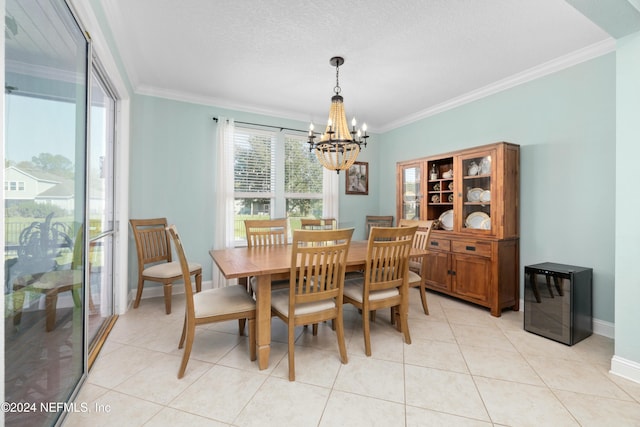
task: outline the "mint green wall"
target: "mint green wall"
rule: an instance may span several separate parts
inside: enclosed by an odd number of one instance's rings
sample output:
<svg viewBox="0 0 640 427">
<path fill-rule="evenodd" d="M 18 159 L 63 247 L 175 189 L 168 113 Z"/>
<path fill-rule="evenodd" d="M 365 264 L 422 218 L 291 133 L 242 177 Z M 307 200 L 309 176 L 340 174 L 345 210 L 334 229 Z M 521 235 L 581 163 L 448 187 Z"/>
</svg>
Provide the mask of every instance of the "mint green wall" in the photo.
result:
<svg viewBox="0 0 640 427">
<path fill-rule="evenodd" d="M 638 178 L 640 151 L 640 31 L 617 41 L 617 97 L 616 212 L 615 252 L 616 256 L 616 303 L 615 355 L 640 364 L 640 340 L 638 336 L 638 325 L 640 325 L 640 312 L 637 307 L 640 300 L 640 276 L 637 271 L 640 260 L 640 231 L 637 218 L 640 211 L 640 196 L 638 188 Z"/>
<path fill-rule="evenodd" d="M 548 261 L 594 268 L 594 318 L 614 323 L 614 223 L 616 179 L 615 175 L 616 101 L 615 95 L 616 59 L 612 53 L 425 119 L 381 135 L 378 190 L 386 197 L 380 199 L 380 211 L 391 211 L 395 198 L 395 164 L 399 161 L 500 141 L 507 141 L 521 145 L 520 240 L 521 277 L 525 265 Z"/>
<path fill-rule="evenodd" d="M 215 116 L 223 116 L 241 121 L 301 129 L 307 129 L 309 124 L 290 120 L 147 96 L 135 95 L 132 101 L 132 109 L 130 159 L 130 218 L 166 217 L 170 223 L 175 223 L 180 231 L 190 260 L 201 263 L 203 267 L 203 280 L 211 280 L 212 275 L 211 260 L 208 254 L 214 239 L 214 190 L 215 138 L 217 123 L 211 119 Z M 375 184 L 370 190 L 371 196 L 345 195 L 345 182 L 344 173 L 340 173 L 340 227 L 356 227 L 355 238 L 364 238 L 364 214 L 378 214 L 378 199 Z M 136 287 L 137 267 L 133 242 L 130 238 L 130 258 L 129 278 L 130 288 Z M 359 157 L 359 162 L 378 157 L 376 136 L 372 134 L 367 148 Z M 373 165 L 372 174 L 380 174 L 377 165 Z"/>
</svg>

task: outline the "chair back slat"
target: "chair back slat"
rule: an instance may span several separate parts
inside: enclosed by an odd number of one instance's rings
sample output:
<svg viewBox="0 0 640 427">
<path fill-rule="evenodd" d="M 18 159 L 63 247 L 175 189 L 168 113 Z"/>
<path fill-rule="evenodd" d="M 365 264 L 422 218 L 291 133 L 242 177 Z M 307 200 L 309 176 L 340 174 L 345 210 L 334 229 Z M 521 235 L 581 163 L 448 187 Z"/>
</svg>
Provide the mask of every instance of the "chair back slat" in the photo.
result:
<svg viewBox="0 0 640 427">
<path fill-rule="evenodd" d="M 147 264 L 162 262 L 172 262 L 172 257 L 169 236 L 167 232 L 167 222 L 166 218 L 156 218 L 154 219 L 140 219 L 142 220 L 131 219 L 130 222 L 134 235 L 138 257 L 139 266 L 142 267 Z"/>
<path fill-rule="evenodd" d="M 409 227 L 418 226 L 414 239 L 413 247 L 426 250 L 428 247 L 428 242 L 433 226 L 433 220 L 416 220 L 400 219 L 399 223 L 399 227 Z"/>
<path fill-rule="evenodd" d="M 418 229 L 415 234 L 413 247 L 416 248 L 423 249 L 427 249 L 427 246 L 431 230 L 424 231 L 420 229 Z"/>
<path fill-rule="evenodd" d="M 286 219 L 275 219 L 271 220 L 245 220 L 245 227 L 247 239 L 247 245 L 249 248 L 256 247 L 266 247 L 286 245 L 287 243 L 287 223 Z"/>
<path fill-rule="evenodd" d="M 293 310 L 296 304 L 332 299 L 342 300 L 342 294 L 344 286 L 344 277 L 348 252 L 350 245 L 353 229 L 344 229 L 340 230 L 294 230 L 290 277 L 290 310 Z"/>
<path fill-rule="evenodd" d="M 418 226 L 414 239 L 413 247 L 424 250 L 428 250 L 428 243 L 433 226 L 434 220 L 410 220 L 402 219 L 398 222 L 400 227 Z M 422 275 L 422 257 L 412 257 L 410 260 L 409 268 L 419 274 Z"/>
<path fill-rule="evenodd" d="M 400 287 L 407 279 L 408 271 L 408 261 L 417 227 L 374 227 L 369 238 L 367 258 L 365 269 L 365 298 L 368 298 L 368 292 L 373 291 Z"/>
</svg>

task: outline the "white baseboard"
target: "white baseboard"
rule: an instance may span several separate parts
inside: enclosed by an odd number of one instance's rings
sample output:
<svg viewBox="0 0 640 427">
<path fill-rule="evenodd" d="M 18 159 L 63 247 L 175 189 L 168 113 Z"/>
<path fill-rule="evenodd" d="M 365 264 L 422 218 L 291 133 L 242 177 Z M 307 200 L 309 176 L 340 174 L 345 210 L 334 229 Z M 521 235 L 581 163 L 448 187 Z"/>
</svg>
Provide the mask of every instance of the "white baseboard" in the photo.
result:
<svg viewBox="0 0 640 427">
<path fill-rule="evenodd" d="M 613 323 L 597 319 L 593 319 L 593 333 L 599 335 L 604 336 L 611 339 L 615 339 L 615 324 Z"/>
<path fill-rule="evenodd" d="M 610 373 L 630 380 L 635 382 L 640 383 L 640 363 L 625 359 L 618 356 L 614 355 L 611 361 L 611 368 Z"/>
</svg>

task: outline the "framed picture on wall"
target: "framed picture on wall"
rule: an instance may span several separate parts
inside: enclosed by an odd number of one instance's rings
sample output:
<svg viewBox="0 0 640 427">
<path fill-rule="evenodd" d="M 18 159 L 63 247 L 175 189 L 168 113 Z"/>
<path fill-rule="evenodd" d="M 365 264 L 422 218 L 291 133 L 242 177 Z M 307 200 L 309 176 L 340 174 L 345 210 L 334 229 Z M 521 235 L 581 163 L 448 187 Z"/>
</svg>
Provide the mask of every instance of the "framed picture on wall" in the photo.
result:
<svg viewBox="0 0 640 427">
<path fill-rule="evenodd" d="M 368 183 L 369 179 L 368 172 L 368 162 L 355 162 L 348 170 L 346 174 L 346 194 L 368 195 Z"/>
</svg>

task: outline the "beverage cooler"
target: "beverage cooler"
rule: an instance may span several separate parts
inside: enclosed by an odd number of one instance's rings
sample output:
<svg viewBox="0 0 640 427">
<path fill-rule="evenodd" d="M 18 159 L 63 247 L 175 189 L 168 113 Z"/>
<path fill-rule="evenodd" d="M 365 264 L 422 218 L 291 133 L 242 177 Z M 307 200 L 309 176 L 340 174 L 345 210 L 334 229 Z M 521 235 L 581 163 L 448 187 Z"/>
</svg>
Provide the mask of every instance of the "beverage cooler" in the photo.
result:
<svg viewBox="0 0 640 427">
<path fill-rule="evenodd" d="M 572 345 L 591 335 L 593 330 L 592 323 L 592 269 L 582 267 L 546 262 L 525 267 L 524 278 L 524 329 L 528 331 L 568 345 Z"/>
</svg>

